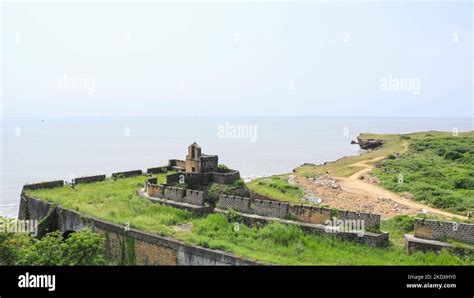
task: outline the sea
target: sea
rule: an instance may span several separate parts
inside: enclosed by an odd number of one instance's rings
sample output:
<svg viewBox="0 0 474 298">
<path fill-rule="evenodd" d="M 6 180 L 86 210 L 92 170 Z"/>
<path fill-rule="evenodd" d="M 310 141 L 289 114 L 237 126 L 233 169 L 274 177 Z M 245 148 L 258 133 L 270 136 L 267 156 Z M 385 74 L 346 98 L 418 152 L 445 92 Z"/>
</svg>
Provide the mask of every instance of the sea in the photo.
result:
<svg viewBox="0 0 474 298">
<path fill-rule="evenodd" d="M 17 217 L 21 190 L 23 184 L 59 179 L 68 180 L 85 175 L 108 174 L 118 171 L 133 170 L 166 165 L 169 159 L 185 159 L 188 145 L 194 142 L 199 143 L 204 154 L 215 154 L 219 156 L 219 162 L 240 171 L 242 177 L 247 180 L 258 177 L 290 172 L 296 167 L 304 163 L 318 164 L 339 159 L 344 156 L 361 154 L 360 147 L 351 143 L 361 132 L 376 133 L 405 133 L 435 130 L 455 133 L 473 130 L 473 118 L 397 118 L 289 116 L 261 117 L 158 117 L 55 117 L 50 118 L 28 117 L 5 117 L 1 118 L 0 216 Z"/>
</svg>

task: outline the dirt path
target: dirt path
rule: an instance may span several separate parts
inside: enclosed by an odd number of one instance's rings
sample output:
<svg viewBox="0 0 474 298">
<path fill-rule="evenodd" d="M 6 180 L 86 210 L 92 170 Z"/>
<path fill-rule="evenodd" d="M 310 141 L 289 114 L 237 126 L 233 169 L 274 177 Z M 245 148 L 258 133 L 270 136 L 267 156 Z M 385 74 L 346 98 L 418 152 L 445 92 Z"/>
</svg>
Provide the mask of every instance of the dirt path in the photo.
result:
<svg viewBox="0 0 474 298">
<path fill-rule="evenodd" d="M 348 165 L 351 167 L 356 167 L 360 170 L 348 177 L 339 177 L 324 175 L 318 178 L 307 178 L 295 175 L 293 179 L 304 191 L 306 197 L 314 197 L 321 198 L 324 204 L 334 208 L 356 211 L 361 211 L 379 214 L 384 218 L 389 218 L 398 215 L 415 215 L 424 212 L 444 217 L 449 219 L 455 217 L 463 219 L 466 217 L 433 208 L 399 195 L 386 189 L 367 179 L 368 175 L 374 168 L 374 164 L 378 161 L 382 160 L 385 156 L 378 157 L 361 161 Z M 399 153 L 407 152 L 409 142 L 405 142 L 403 150 Z"/>
<path fill-rule="evenodd" d="M 400 196 L 375 184 L 368 183 L 361 179 L 361 176 L 367 174 L 373 170 L 373 164 L 385 157 L 379 157 L 372 159 L 358 162 L 349 166 L 360 167 L 364 168 L 348 177 L 334 177 L 341 187 L 344 190 L 351 193 L 360 195 L 374 199 L 381 198 L 389 199 L 401 205 L 418 210 L 425 210 L 429 213 L 449 218 L 457 217 L 465 220 L 465 216 L 458 215 L 445 211 L 430 207 L 425 205 Z M 405 146 L 405 152 L 407 147 Z"/>
</svg>

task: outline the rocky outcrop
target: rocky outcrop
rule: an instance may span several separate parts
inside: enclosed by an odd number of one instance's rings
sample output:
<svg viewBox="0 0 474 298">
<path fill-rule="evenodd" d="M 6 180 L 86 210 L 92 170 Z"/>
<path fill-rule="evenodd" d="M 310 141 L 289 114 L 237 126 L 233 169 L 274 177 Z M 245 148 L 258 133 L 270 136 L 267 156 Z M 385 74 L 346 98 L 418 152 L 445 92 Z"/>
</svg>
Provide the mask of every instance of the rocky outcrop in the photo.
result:
<svg viewBox="0 0 474 298">
<path fill-rule="evenodd" d="M 380 139 L 362 139 L 358 137 L 358 139 L 357 137 L 358 143 L 361 148 L 362 149 L 367 150 L 371 149 L 375 149 L 383 145 L 384 143 L 384 141 Z"/>
</svg>

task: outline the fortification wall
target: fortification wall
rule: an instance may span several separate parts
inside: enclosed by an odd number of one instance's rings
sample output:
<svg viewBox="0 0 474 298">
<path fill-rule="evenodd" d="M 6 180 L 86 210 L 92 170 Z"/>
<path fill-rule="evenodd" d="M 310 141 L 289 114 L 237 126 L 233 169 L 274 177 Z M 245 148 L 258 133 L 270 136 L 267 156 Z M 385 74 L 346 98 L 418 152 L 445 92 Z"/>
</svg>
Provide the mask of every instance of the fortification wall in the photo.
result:
<svg viewBox="0 0 474 298">
<path fill-rule="evenodd" d="M 277 202 L 278 201 L 263 200 L 255 199 L 253 203 L 253 208 L 252 208 L 255 214 L 262 216 L 281 218 L 285 218 L 288 214 L 289 206 L 287 203 Z"/>
<path fill-rule="evenodd" d="M 117 178 L 125 178 L 137 176 L 143 175 L 143 174 L 142 170 L 130 170 L 132 171 L 128 171 L 118 172 L 112 173 L 112 177 Z"/>
<path fill-rule="evenodd" d="M 56 216 L 56 224 L 61 232 L 74 231 L 87 227 L 100 234 L 105 238 L 105 254 L 110 258 L 130 264 L 143 265 L 258 265 L 258 263 L 240 258 L 226 252 L 209 249 L 184 243 L 177 240 L 156 235 L 133 229 L 126 230 L 124 226 L 95 218 L 58 206 L 27 196 L 23 196 L 19 207 L 25 212 L 20 215 L 20 219 L 35 219 L 40 220 L 45 217 L 52 208 L 55 208 Z"/>
<path fill-rule="evenodd" d="M 185 192 L 186 194 L 186 189 L 182 188 L 174 187 L 165 186 L 167 187 L 164 187 L 164 198 L 178 202 L 184 202 Z"/>
<path fill-rule="evenodd" d="M 146 190 L 147 195 L 151 197 L 162 198 L 164 198 L 165 197 L 164 192 L 165 186 L 160 184 L 160 185 L 149 183 L 148 184 Z"/>
<path fill-rule="evenodd" d="M 326 225 L 328 220 L 335 218 L 339 220 L 359 220 L 364 222 L 364 229 L 380 230 L 380 215 L 360 212 L 347 211 L 306 205 L 290 205 L 285 203 L 272 200 L 252 199 L 232 196 L 220 195 L 218 207 L 222 209 L 233 209 L 243 213 L 254 214 L 267 217 L 284 218 L 292 218 L 298 221 L 313 224 L 317 224 Z"/>
<path fill-rule="evenodd" d="M 460 223 L 455 222 L 441 221 L 429 219 L 419 219 L 415 219 L 414 232 L 415 237 L 428 239 L 439 240 L 443 241 L 447 238 L 456 240 L 468 243 L 474 243 L 474 224 Z"/>
<path fill-rule="evenodd" d="M 100 175 L 88 176 L 80 177 L 72 179 L 72 183 L 75 184 L 80 184 L 89 183 L 98 182 L 106 180 L 106 175 L 104 174 L 105 175 Z"/>
<path fill-rule="evenodd" d="M 162 166 L 158 167 L 148 168 L 146 172 L 150 174 L 155 174 L 166 173 L 168 171 L 168 167 L 166 166 Z"/>
<path fill-rule="evenodd" d="M 304 222 L 318 224 L 325 224 L 329 220 L 331 220 L 332 214 L 332 210 L 328 208 L 310 206 L 308 205 L 291 205 L 289 208 L 289 212 L 298 220 Z"/>
<path fill-rule="evenodd" d="M 170 159 L 168 165 L 170 167 L 177 167 L 182 168 L 184 169 L 186 165 L 184 160 L 172 159 Z"/>
<path fill-rule="evenodd" d="M 240 175 L 238 171 L 234 170 L 231 170 L 231 172 L 226 173 L 212 172 L 212 180 L 214 183 L 225 184 L 231 184 L 240 179 Z"/>
<path fill-rule="evenodd" d="M 250 207 L 250 200 L 251 199 L 237 196 L 232 196 L 221 194 L 219 198 L 218 206 L 222 209 L 232 209 L 239 212 L 246 213 L 252 213 L 252 211 Z"/>
<path fill-rule="evenodd" d="M 185 177 L 185 173 L 179 172 L 177 173 L 171 174 L 166 176 L 166 184 L 176 184 L 180 182 L 181 178 L 181 177 Z"/>
<path fill-rule="evenodd" d="M 204 192 L 196 190 L 186 189 L 186 194 L 184 198 L 184 202 L 189 204 L 201 206 L 204 206 Z"/>
<path fill-rule="evenodd" d="M 203 156 L 205 155 L 201 156 L 201 165 L 200 165 L 202 173 L 209 172 L 213 172 L 217 170 L 218 166 L 218 156 L 214 155 L 210 156 Z"/>
<path fill-rule="evenodd" d="M 45 189 L 52 188 L 61 187 L 64 185 L 64 181 L 62 180 L 56 180 L 54 181 L 44 182 L 32 184 L 27 184 L 23 186 L 23 189 L 26 190 L 30 190 Z"/>
<path fill-rule="evenodd" d="M 336 216 L 338 219 L 345 220 L 356 220 L 363 221 L 364 223 L 365 228 L 369 228 L 380 229 L 380 215 L 376 214 L 361 212 L 350 211 L 342 210 L 337 210 L 336 212 Z"/>
<path fill-rule="evenodd" d="M 378 230 L 380 229 L 380 222 L 381 218 L 380 215 L 376 214 L 361 212 L 349 211 L 336 209 L 332 209 L 321 207 L 317 207 L 306 205 L 290 205 L 290 213 L 298 220 L 305 222 L 319 224 L 325 224 L 327 220 L 330 220 L 334 217 L 340 220 L 359 220 L 364 222 L 364 227 L 367 228 Z"/>
<path fill-rule="evenodd" d="M 219 198 L 218 206 L 222 209 L 232 209 L 239 212 L 259 215 L 268 217 L 285 218 L 288 214 L 288 204 L 275 201 L 263 200 L 259 200 L 257 199 L 252 201 L 250 198 L 244 198 L 242 197 L 225 195 L 221 194 Z"/>
</svg>

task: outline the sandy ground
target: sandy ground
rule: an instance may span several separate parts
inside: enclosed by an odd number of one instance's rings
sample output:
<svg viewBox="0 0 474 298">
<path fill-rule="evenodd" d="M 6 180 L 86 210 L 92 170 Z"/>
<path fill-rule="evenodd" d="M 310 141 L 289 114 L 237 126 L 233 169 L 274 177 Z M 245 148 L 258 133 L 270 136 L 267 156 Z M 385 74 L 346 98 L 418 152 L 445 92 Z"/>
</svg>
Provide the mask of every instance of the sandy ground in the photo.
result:
<svg viewBox="0 0 474 298">
<path fill-rule="evenodd" d="M 376 184 L 373 180 L 369 179 L 368 173 L 373 170 L 373 163 L 385 157 L 379 157 L 374 159 L 358 162 L 351 165 L 364 168 L 349 177 L 336 177 L 324 176 L 314 179 L 297 176 L 292 175 L 291 179 L 303 189 L 307 197 L 316 197 L 322 199 L 321 205 L 327 205 L 334 208 L 356 211 L 361 211 L 380 214 L 382 218 L 389 218 L 398 215 L 414 215 L 420 213 L 432 214 L 448 218 L 458 217 L 464 219 L 465 217 L 433 208 L 399 195 L 383 188 Z"/>
</svg>

